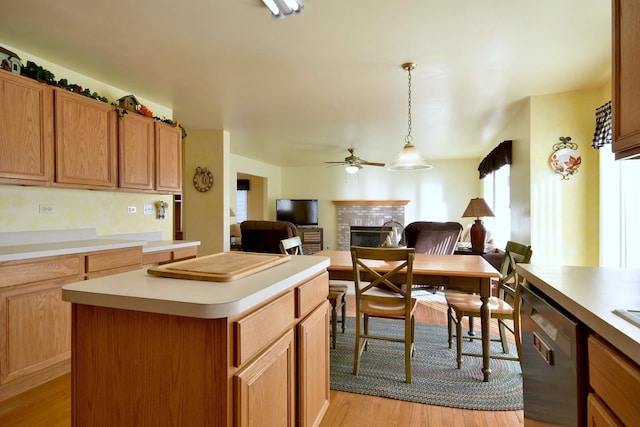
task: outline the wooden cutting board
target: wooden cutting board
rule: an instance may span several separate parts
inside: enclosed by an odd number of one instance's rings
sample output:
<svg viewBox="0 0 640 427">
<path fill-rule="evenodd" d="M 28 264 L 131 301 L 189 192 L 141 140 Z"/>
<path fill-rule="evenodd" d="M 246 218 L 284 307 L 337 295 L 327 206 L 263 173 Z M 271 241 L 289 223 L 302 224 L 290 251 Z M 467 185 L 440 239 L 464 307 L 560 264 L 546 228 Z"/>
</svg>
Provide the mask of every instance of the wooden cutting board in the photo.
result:
<svg viewBox="0 0 640 427">
<path fill-rule="evenodd" d="M 256 273 L 290 260 L 290 255 L 269 254 L 233 251 L 210 255 L 150 268 L 146 271 L 150 275 L 173 278 L 221 282 L 233 281 Z"/>
</svg>

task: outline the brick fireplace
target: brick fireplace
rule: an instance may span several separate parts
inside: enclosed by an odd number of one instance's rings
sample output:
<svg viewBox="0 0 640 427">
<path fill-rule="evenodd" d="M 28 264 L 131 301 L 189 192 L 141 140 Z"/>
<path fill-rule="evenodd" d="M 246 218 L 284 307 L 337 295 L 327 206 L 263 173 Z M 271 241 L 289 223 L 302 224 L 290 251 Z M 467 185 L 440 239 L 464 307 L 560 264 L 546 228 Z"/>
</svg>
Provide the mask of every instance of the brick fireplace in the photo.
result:
<svg viewBox="0 0 640 427">
<path fill-rule="evenodd" d="M 338 200 L 332 202 L 337 206 L 338 250 L 349 250 L 351 237 L 351 226 L 372 227 L 380 227 L 386 222 L 391 220 L 396 221 L 405 226 L 405 207 L 409 200 Z"/>
</svg>

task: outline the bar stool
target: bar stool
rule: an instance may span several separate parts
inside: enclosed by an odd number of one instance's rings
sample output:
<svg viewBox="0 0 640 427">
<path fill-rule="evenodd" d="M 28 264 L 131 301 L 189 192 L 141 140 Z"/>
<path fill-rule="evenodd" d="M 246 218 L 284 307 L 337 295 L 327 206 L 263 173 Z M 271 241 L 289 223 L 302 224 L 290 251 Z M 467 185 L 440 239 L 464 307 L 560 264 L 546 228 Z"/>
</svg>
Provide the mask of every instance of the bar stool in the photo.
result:
<svg viewBox="0 0 640 427">
<path fill-rule="evenodd" d="M 341 310 L 342 317 L 341 318 L 342 332 L 344 333 L 346 329 L 346 295 L 348 287 L 347 285 L 333 284 L 329 284 L 329 290 L 328 299 L 332 307 L 331 319 L 332 329 L 332 348 L 336 349 L 337 322 L 338 310 Z"/>
</svg>

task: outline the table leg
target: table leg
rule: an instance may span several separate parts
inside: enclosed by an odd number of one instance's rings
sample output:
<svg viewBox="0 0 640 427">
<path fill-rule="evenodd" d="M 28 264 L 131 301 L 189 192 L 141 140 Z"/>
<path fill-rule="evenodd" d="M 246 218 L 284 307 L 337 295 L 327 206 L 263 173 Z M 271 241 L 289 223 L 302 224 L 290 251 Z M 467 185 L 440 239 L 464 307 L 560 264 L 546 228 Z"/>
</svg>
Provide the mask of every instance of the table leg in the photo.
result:
<svg viewBox="0 0 640 427">
<path fill-rule="evenodd" d="M 481 294 L 480 298 L 482 303 L 481 308 L 481 322 L 482 344 L 482 351 L 483 367 L 482 371 L 484 375 L 484 382 L 488 382 L 491 371 L 489 361 L 490 363 L 490 311 L 488 302 L 490 297 L 490 281 L 483 279 L 481 287 Z"/>
</svg>

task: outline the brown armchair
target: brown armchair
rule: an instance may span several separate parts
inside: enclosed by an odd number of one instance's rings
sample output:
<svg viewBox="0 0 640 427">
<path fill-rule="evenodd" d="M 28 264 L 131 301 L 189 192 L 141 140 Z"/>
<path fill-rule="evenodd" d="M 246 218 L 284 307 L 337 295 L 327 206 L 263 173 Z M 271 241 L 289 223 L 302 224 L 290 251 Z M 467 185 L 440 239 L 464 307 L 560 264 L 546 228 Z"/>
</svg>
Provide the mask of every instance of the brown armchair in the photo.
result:
<svg viewBox="0 0 640 427">
<path fill-rule="evenodd" d="M 296 236 L 298 235 L 296 226 L 292 222 L 281 221 L 247 220 L 242 222 L 240 225 L 242 237 L 242 250 L 246 252 L 272 253 L 277 254 L 281 254 L 280 244 L 281 240 Z"/>
<path fill-rule="evenodd" d="M 441 222 L 419 221 L 408 224 L 404 230 L 406 246 L 410 248 L 415 248 L 416 253 L 435 254 L 453 254 L 463 229 L 462 224 L 455 222 Z"/>
</svg>

